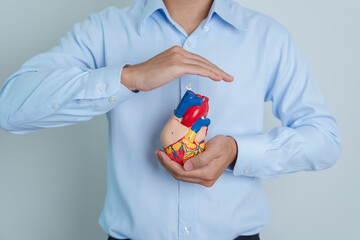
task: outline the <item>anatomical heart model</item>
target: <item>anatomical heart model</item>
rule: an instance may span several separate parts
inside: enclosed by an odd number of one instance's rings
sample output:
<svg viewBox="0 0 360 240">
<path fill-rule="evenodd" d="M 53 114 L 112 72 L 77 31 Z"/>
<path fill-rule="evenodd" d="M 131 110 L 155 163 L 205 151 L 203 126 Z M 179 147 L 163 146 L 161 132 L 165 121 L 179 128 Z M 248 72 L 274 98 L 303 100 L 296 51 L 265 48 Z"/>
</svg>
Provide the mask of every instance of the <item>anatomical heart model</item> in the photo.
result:
<svg viewBox="0 0 360 240">
<path fill-rule="evenodd" d="M 196 94 L 189 89 L 184 95 L 174 113 L 164 127 L 161 134 L 161 143 L 166 154 L 173 160 L 183 165 L 188 159 L 202 153 L 205 149 L 205 139 L 208 127 L 210 123 L 210 119 L 206 118 L 209 108 L 208 102 L 209 100 L 207 97 Z"/>
</svg>

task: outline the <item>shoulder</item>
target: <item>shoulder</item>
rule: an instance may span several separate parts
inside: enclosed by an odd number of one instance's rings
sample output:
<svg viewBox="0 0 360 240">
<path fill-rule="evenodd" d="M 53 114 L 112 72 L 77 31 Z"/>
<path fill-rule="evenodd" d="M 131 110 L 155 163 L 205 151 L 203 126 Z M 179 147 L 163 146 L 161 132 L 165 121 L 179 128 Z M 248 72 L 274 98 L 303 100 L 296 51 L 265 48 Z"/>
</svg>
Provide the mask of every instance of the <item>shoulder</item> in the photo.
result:
<svg viewBox="0 0 360 240">
<path fill-rule="evenodd" d="M 288 28 L 281 23 L 275 19 L 265 14 L 245 7 L 236 2 L 231 1 L 230 6 L 234 11 L 236 15 L 236 21 L 242 21 L 242 23 L 246 28 L 247 31 L 258 34 L 264 34 L 277 36 L 277 38 L 282 37 L 286 37 L 290 35 Z"/>
<path fill-rule="evenodd" d="M 126 7 L 120 8 L 113 6 L 106 8 L 99 12 L 90 14 L 89 17 L 92 21 L 96 21 L 98 24 L 103 26 L 106 25 L 115 25 L 121 23 L 125 25 L 131 25 L 135 23 L 141 15 L 142 13 L 142 6 L 139 1 L 135 1 L 132 5 Z"/>
</svg>

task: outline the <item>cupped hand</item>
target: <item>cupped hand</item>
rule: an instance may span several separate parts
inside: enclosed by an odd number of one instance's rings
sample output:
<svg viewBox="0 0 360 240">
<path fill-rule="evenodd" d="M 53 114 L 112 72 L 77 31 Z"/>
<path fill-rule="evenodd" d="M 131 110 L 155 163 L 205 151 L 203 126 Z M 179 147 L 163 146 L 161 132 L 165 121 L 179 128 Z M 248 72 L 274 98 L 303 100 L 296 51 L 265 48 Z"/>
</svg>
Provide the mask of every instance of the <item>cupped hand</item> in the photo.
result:
<svg viewBox="0 0 360 240">
<path fill-rule="evenodd" d="M 155 154 L 162 165 L 175 179 L 186 182 L 195 183 L 208 187 L 212 187 L 218 179 L 229 165 L 234 162 L 237 154 L 237 146 L 236 142 L 233 138 L 222 135 L 217 135 L 211 139 L 206 143 L 204 152 L 186 161 L 183 166 L 173 161 L 160 149 L 156 149 Z"/>
<path fill-rule="evenodd" d="M 168 49 L 145 62 L 138 64 L 130 65 L 123 69 L 121 77 L 121 83 L 131 90 L 149 91 L 162 86 L 177 78 L 186 74 L 198 75 L 209 78 L 215 81 L 219 81 L 223 80 L 230 83 L 234 78 L 206 59 L 200 56 L 187 51 L 179 46 L 175 46 Z"/>
</svg>

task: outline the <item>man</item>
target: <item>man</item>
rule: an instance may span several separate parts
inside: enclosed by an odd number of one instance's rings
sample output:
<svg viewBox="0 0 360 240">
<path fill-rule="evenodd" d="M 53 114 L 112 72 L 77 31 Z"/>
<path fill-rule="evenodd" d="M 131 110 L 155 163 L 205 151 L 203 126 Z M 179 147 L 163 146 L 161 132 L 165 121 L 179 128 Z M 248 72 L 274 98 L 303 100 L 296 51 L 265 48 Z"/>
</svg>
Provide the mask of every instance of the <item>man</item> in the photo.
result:
<svg viewBox="0 0 360 240">
<path fill-rule="evenodd" d="M 269 211 L 260 180 L 300 171 L 326 169 L 334 164 L 340 152 L 340 144 L 336 121 L 329 112 L 306 62 L 287 30 L 271 18 L 245 8 L 229 0 L 163 0 L 139 0 L 126 9 L 109 8 L 97 14 L 91 15 L 87 21 L 77 25 L 56 47 L 31 59 L 5 83 L 0 93 L 0 126 L 7 131 L 17 134 L 29 133 L 43 128 L 63 126 L 89 120 L 95 115 L 106 113 L 109 124 L 109 144 L 108 191 L 99 222 L 106 233 L 113 239 L 259 239 L 258 233 L 262 231 L 269 218 Z M 184 167 L 170 160 L 159 148 L 161 130 L 186 90 L 191 88 L 195 92 L 209 97 L 210 110 L 208 116 L 212 120 L 204 153 L 187 161 Z M 282 126 L 262 134 L 264 101 L 273 101 L 273 114 L 282 121 Z"/>
</svg>

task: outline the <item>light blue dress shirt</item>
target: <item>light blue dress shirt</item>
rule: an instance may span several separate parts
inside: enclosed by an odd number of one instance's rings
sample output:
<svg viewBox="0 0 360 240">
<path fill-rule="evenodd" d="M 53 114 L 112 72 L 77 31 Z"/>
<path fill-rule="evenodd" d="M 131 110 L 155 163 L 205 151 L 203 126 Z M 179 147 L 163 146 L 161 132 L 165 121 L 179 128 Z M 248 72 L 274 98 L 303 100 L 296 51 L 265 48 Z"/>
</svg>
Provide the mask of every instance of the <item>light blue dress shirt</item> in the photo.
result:
<svg viewBox="0 0 360 240">
<path fill-rule="evenodd" d="M 109 126 L 108 173 L 108 188 L 104 207 L 99 222 L 105 232 L 116 238 L 168 240 L 173 239 L 221 240 L 232 239 L 239 235 L 249 235 L 261 232 L 269 219 L 269 210 L 260 180 L 299 171 L 318 170 L 332 166 L 338 157 L 341 148 L 336 121 L 330 113 L 305 60 L 286 28 L 267 16 L 245 8 L 229 0 L 215 0 L 208 15 L 191 35 L 187 34 L 170 16 L 162 0 L 138 0 L 132 6 L 122 9 L 111 7 L 97 14 L 92 14 L 86 21 L 77 24 L 61 41 L 59 45 L 27 61 L 4 85 L 0 93 L 0 127 L 12 133 L 25 134 L 44 128 L 65 126 L 89 120 L 95 115 L 106 114 Z M 208 131 L 207 140 L 219 134 L 234 136 L 238 146 L 238 154 L 235 166 L 228 168 L 211 188 L 175 180 L 161 165 L 153 153 L 156 148 L 161 148 L 160 139 L 161 130 L 173 112 L 187 88 L 210 98 L 209 117 L 212 123 Z M 134 93 L 120 83 L 121 70 L 125 64 L 136 64 L 147 60 L 174 45 L 178 45 L 191 52 L 205 57 L 236 78 L 232 83 L 218 82 L 196 75 L 185 75 L 153 91 Z M 283 125 L 263 134 L 264 101 L 272 101 L 274 115 L 281 120 Z"/>
</svg>

